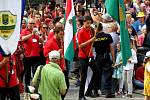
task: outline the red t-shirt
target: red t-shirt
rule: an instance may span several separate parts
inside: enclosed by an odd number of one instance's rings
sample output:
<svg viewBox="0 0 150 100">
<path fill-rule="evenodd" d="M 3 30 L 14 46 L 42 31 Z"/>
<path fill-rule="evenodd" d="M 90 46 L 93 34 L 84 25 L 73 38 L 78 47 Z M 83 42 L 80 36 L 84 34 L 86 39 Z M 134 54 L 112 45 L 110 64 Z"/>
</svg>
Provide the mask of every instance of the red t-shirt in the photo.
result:
<svg viewBox="0 0 150 100">
<path fill-rule="evenodd" d="M 35 57 L 40 56 L 40 51 L 39 40 L 39 36 L 35 34 L 36 35 L 32 35 L 32 37 L 25 41 L 23 41 L 23 45 L 25 53 L 25 56 L 28 57 Z M 31 31 L 27 30 L 29 29 L 24 29 L 23 31 L 22 29 L 21 37 L 22 39 L 22 36 L 27 36 L 25 35 L 31 34 Z"/>
<path fill-rule="evenodd" d="M 92 32 L 92 31 L 89 27 L 88 29 L 83 27 L 79 30 L 79 31 L 77 35 L 78 41 L 78 43 L 79 45 L 87 41 L 93 37 Z M 81 49 L 80 47 L 79 50 L 78 57 L 81 58 L 87 58 L 89 55 L 89 57 L 93 57 L 93 52 L 89 50 L 91 49 L 91 44 L 93 43 L 91 43 L 87 44 L 84 48 Z M 89 51 L 90 52 L 90 56 L 89 53 Z"/>
<path fill-rule="evenodd" d="M 138 80 L 142 82 L 144 82 L 144 68 L 145 67 L 141 66 L 140 67 L 136 69 L 136 77 L 135 75 L 136 80 Z"/>
<path fill-rule="evenodd" d="M 6 67 L 8 67 L 8 73 L 10 73 L 10 64 L 8 61 L 7 63 L 2 65 L 0 71 L 0 77 L 1 75 L 0 80 L 0 87 L 6 87 L 6 84 L 5 83 L 7 78 L 6 77 Z M 12 67 L 12 72 L 10 76 L 9 85 L 9 87 L 13 87 L 17 85 L 18 85 L 19 82 L 16 74 L 16 67 L 15 63 L 16 63 L 15 61 Z M 13 55 L 11 59 L 14 61 L 16 60 L 14 58 Z M 3 76 L 3 80 L 2 78 Z M 1 54 L 0 53 L 0 55 L 1 55 Z M 1 60 L 2 62 L 2 59 Z"/>
<path fill-rule="evenodd" d="M 55 36 L 51 37 L 51 39 L 47 41 L 45 45 L 44 46 L 44 56 L 48 58 L 47 59 L 46 63 L 49 63 L 49 57 L 48 56 L 49 52 L 54 51 L 52 50 L 57 50 L 61 49 L 61 43 L 60 42 L 56 40 Z M 65 61 L 63 53 L 61 55 L 61 65 L 60 66 L 63 72 L 65 69 Z"/>
<path fill-rule="evenodd" d="M 48 35 L 47 41 L 48 40 L 49 40 L 54 36 L 54 32 L 55 31 L 51 30 Z"/>
</svg>

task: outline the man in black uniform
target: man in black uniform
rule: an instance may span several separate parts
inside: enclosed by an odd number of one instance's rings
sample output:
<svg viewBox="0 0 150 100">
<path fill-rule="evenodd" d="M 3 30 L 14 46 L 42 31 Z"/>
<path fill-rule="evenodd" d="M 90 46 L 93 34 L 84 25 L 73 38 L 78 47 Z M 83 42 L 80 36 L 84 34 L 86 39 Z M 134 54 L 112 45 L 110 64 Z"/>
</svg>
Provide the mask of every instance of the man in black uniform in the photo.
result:
<svg viewBox="0 0 150 100">
<path fill-rule="evenodd" d="M 112 69 L 112 65 L 115 61 L 114 54 L 114 48 L 112 46 L 113 41 L 111 35 L 109 34 L 105 34 L 107 33 L 102 32 L 103 27 L 101 23 L 100 22 L 97 28 L 96 38 L 93 46 L 95 47 L 96 57 L 96 65 L 98 69 L 99 67 L 100 75 L 100 81 L 102 78 L 102 76 L 104 76 L 104 80 L 105 80 L 104 84 L 104 88 L 106 93 L 106 98 L 110 98 L 115 97 L 115 96 L 116 95 L 111 93 L 112 84 L 111 79 L 112 81 L 112 74 L 113 70 Z"/>
</svg>

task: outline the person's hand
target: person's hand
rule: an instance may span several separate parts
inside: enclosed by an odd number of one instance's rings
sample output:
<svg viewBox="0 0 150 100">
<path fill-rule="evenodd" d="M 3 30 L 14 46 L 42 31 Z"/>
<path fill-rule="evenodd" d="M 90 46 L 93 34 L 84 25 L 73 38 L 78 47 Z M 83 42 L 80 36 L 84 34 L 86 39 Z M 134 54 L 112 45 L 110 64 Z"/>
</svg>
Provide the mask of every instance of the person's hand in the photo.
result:
<svg viewBox="0 0 150 100">
<path fill-rule="evenodd" d="M 114 68 L 116 68 L 117 65 L 113 63 L 112 66 Z"/>
<path fill-rule="evenodd" d="M 9 62 L 9 57 L 4 57 L 2 61 L 0 61 L 0 68 L 8 62 Z"/>
<path fill-rule="evenodd" d="M 37 34 L 37 30 L 34 28 L 32 32 L 32 35 Z"/>
<path fill-rule="evenodd" d="M 131 60 L 129 58 L 128 62 L 131 63 Z"/>
<path fill-rule="evenodd" d="M 63 49 L 60 49 L 58 50 L 60 54 L 63 52 Z"/>
</svg>

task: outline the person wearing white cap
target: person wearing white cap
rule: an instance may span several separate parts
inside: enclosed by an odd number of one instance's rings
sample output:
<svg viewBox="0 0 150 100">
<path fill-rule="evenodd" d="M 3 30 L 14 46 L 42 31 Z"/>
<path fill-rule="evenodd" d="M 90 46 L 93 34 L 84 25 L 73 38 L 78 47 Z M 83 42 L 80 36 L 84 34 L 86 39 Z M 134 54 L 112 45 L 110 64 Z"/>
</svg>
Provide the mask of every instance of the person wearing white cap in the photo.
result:
<svg viewBox="0 0 150 100">
<path fill-rule="evenodd" d="M 111 29 L 110 23 L 114 22 L 113 21 L 113 18 L 107 13 L 101 16 L 102 20 L 103 30 L 104 33 L 109 33 L 108 29 L 109 30 L 110 27 Z"/>
<path fill-rule="evenodd" d="M 150 100 L 150 52 L 149 50 L 146 54 L 145 61 L 145 66 L 144 79 L 144 91 L 145 99 L 143 100 Z"/>
<path fill-rule="evenodd" d="M 59 51 L 54 50 L 49 53 L 49 56 L 50 62 L 43 67 L 41 73 L 41 80 L 39 86 L 39 93 L 41 94 L 42 100 L 62 100 L 61 95 L 65 95 L 67 87 L 66 85 L 65 78 L 65 77 L 59 65 L 61 60 L 60 59 L 61 57 Z M 37 80 L 38 76 L 40 68 L 41 67 L 38 67 L 34 76 L 33 81 L 32 79 L 33 85 L 37 82 Z"/>
</svg>

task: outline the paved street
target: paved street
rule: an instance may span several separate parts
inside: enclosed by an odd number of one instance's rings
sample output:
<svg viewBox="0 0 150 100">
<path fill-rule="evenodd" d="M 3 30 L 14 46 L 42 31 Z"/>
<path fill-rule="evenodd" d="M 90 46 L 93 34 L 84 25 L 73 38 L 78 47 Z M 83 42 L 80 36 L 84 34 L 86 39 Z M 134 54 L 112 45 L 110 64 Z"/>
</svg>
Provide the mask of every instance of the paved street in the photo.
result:
<svg viewBox="0 0 150 100">
<path fill-rule="evenodd" d="M 133 96 L 133 98 L 125 97 L 123 97 L 119 96 L 121 97 L 117 96 L 116 98 L 112 98 L 110 99 L 106 98 L 103 96 L 96 98 L 86 98 L 89 100 L 143 100 L 144 98 L 144 96 L 140 94 L 138 94 L 142 92 L 140 91 L 141 92 L 137 91 L 135 92 L 139 92 L 138 93 L 134 93 Z M 65 99 L 66 100 L 78 100 L 78 96 L 79 88 L 78 87 L 74 87 L 76 86 L 74 85 L 72 79 L 70 83 L 70 88 Z"/>
<path fill-rule="evenodd" d="M 144 98 L 144 96 L 140 93 L 142 93 L 141 89 L 140 91 L 138 90 L 134 92 L 137 92 L 133 94 L 133 98 L 126 97 L 116 96 L 116 98 L 109 98 L 109 99 L 104 97 L 104 95 L 100 96 L 102 97 L 95 98 L 91 98 L 87 97 L 88 100 L 143 100 Z M 65 100 L 78 100 L 78 97 L 79 87 L 76 87 L 74 84 L 75 81 L 74 80 L 70 80 L 70 87 L 66 97 Z M 24 98 L 25 97 L 21 96 L 21 100 L 24 100 Z"/>
</svg>

